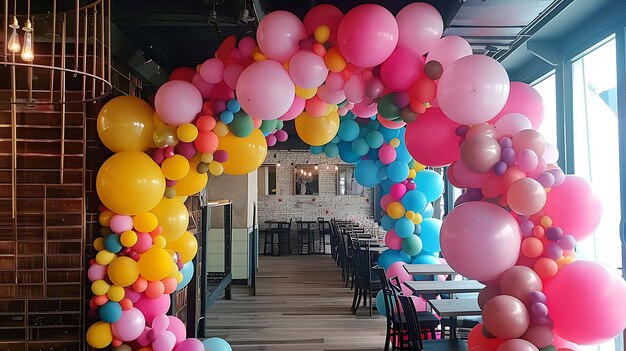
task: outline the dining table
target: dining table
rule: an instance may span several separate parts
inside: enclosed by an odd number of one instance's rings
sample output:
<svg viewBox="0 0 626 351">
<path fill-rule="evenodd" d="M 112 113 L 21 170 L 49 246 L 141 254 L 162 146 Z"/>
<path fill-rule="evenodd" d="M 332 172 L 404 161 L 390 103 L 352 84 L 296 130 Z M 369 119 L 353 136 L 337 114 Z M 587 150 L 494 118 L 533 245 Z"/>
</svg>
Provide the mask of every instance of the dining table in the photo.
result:
<svg viewBox="0 0 626 351">
<path fill-rule="evenodd" d="M 403 283 L 412 291 L 414 295 L 429 294 L 444 294 L 467 293 L 480 292 L 485 286 L 485 285 L 475 280 L 462 280 L 458 281 L 407 281 Z"/>
<path fill-rule="evenodd" d="M 405 264 L 404 269 L 411 275 L 418 275 L 416 276 L 425 275 L 454 275 L 458 273 L 451 268 L 448 264 Z"/>
<path fill-rule="evenodd" d="M 458 322 L 456 317 L 481 316 L 482 312 L 476 298 L 470 298 L 464 299 L 431 299 L 427 300 L 435 313 L 443 318 L 449 318 L 451 323 L 450 327 L 451 331 L 451 338 L 456 340 L 457 336 L 456 330 Z"/>
</svg>

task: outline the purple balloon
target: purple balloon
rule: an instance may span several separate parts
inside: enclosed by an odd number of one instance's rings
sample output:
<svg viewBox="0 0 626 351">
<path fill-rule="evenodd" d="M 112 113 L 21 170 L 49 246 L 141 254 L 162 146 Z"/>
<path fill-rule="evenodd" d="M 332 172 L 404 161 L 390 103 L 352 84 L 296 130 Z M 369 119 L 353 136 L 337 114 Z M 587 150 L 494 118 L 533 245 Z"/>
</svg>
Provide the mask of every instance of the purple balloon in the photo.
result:
<svg viewBox="0 0 626 351">
<path fill-rule="evenodd" d="M 553 174 L 548 172 L 544 172 L 538 176 L 536 180 L 544 187 L 546 188 L 550 188 L 554 185 L 555 181 L 555 178 Z"/>
<path fill-rule="evenodd" d="M 466 193 L 463 193 L 455 200 L 454 205 L 455 208 L 462 204 L 467 202 L 472 201 L 467 195 Z"/>
<path fill-rule="evenodd" d="M 177 181 L 166 179 L 166 186 L 169 187 L 174 187 L 172 186 L 176 185 Z"/>
<path fill-rule="evenodd" d="M 546 236 L 548 240 L 555 241 L 559 240 L 563 235 L 563 230 L 559 227 L 552 227 L 546 230 Z"/>
<path fill-rule="evenodd" d="M 277 130 L 274 135 L 276 136 L 278 142 L 285 142 L 288 138 L 288 133 L 284 130 Z"/>
<path fill-rule="evenodd" d="M 540 291 L 533 291 L 535 292 L 531 292 L 530 297 L 531 301 L 536 302 L 540 302 L 545 304 L 547 301 L 547 299 L 544 293 Z"/>
<path fill-rule="evenodd" d="M 153 153 L 152 158 L 158 165 L 161 165 L 162 163 L 165 159 L 165 154 L 164 149 L 162 149 L 158 148 L 160 149 L 155 149 Z"/>
<path fill-rule="evenodd" d="M 576 246 L 576 240 L 573 236 L 569 235 L 563 235 L 559 240 L 558 238 L 558 243 L 564 251 L 565 250 L 573 250 Z"/>
<path fill-rule="evenodd" d="M 548 309 L 546 305 L 544 303 L 540 302 L 534 302 L 531 306 L 531 308 L 532 314 L 538 317 L 546 317 L 548 314 Z"/>
<path fill-rule="evenodd" d="M 496 164 L 494 167 L 494 172 L 497 176 L 501 176 L 505 173 L 508 168 L 507 164 L 508 163 L 501 161 L 497 163 Z"/>
<path fill-rule="evenodd" d="M 471 201 L 478 201 L 482 199 L 483 197 L 481 190 L 482 189 L 476 188 L 468 188 L 465 193 L 467 194 L 467 196 L 470 200 Z"/>
<path fill-rule="evenodd" d="M 380 78 L 376 77 L 373 77 L 367 81 L 365 85 L 365 92 L 366 96 L 372 99 L 376 99 L 378 98 L 383 94 L 385 87 L 383 83 Z"/>
<path fill-rule="evenodd" d="M 520 228 L 522 233 L 524 237 L 528 237 L 532 235 L 532 231 L 534 227 L 534 223 L 532 221 L 528 220 L 525 220 L 520 223 Z"/>
<path fill-rule="evenodd" d="M 395 100 L 396 105 L 401 108 L 407 107 L 408 106 L 410 102 L 410 98 L 408 93 L 404 91 L 403 91 L 396 93 Z"/>
<path fill-rule="evenodd" d="M 511 138 L 509 137 L 502 137 L 499 142 L 501 146 L 503 149 L 507 148 L 511 148 L 513 147 L 513 143 Z"/>
<path fill-rule="evenodd" d="M 557 187 L 561 185 L 565 180 L 565 174 L 559 169 L 550 169 L 552 170 L 548 170 L 547 172 L 553 175 L 555 179 L 553 186 L 553 187 Z"/>
<path fill-rule="evenodd" d="M 513 148 L 509 147 L 502 149 L 501 158 L 508 166 L 510 166 L 514 165 L 516 158 L 516 153 Z"/>
<path fill-rule="evenodd" d="M 552 259 L 556 260 L 563 256 L 563 249 L 560 245 L 555 242 L 554 242 L 547 244 L 546 252 L 546 256 Z"/>
<path fill-rule="evenodd" d="M 223 150 L 218 150 L 214 152 L 213 156 L 213 160 L 220 163 L 226 162 L 228 159 L 228 155 L 227 151 Z"/>
<path fill-rule="evenodd" d="M 176 153 L 177 153 L 181 155 L 188 159 L 192 158 L 196 155 L 197 151 L 195 147 L 193 142 L 189 143 L 184 142 L 180 142 L 176 145 L 175 149 Z"/>
<path fill-rule="evenodd" d="M 465 125 L 460 125 L 462 126 L 457 127 L 455 131 L 456 134 L 460 137 L 464 137 L 467 133 L 469 130 L 469 126 Z"/>
</svg>

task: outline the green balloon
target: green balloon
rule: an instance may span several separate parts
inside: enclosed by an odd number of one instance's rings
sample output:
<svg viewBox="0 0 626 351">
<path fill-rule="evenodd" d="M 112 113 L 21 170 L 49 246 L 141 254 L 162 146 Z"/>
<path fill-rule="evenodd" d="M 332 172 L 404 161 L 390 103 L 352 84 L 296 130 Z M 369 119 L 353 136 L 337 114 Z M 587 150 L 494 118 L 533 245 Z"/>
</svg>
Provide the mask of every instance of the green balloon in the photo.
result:
<svg viewBox="0 0 626 351">
<path fill-rule="evenodd" d="M 557 351 L 557 348 L 555 346 L 551 345 L 547 346 L 543 348 L 538 349 L 541 351 Z"/>
<path fill-rule="evenodd" d="M 420 238 L 416 235 L 411 235 L 407 238 L 402 239 L 402 251 L 405 253 L 410 256 L 414 256 L 419 254 L 422 250 L 422 242 Z"/>
<path fill-rule="evenodd" d="M 401 110 L 395 103 L 396 95 L 395 93 L 391 93 L 382 97 L 378 102 L 378 111 L 381 116 L 387 119 L 391 120 L 396 119 L 400 117 Z"/>
<path fill-rule="evenodd" d="M 284 126 L 284 122 L 281 120 L 277 120 L 276 123 L 276 128 L 274 129 L 278 130 L 282 130 Z"/>
<path fill-rule="evenodd" d="M 249 136 L 252 132 L 254 128 L 254 123 L 253 118 L 241 110 L 235 114 L 233 121 L 228 125 L 230 131 L 236 136 L 242 138 Z"/>
<path fill-rule="evenodd" d="M 264 135 L 266 135 L 270 133 L 274 130 L 276 129 L 277 121 L 278 120 L 263 120 L 261 125 L 260 127 L 261 133 L 262 131 Z"/>
</svg>

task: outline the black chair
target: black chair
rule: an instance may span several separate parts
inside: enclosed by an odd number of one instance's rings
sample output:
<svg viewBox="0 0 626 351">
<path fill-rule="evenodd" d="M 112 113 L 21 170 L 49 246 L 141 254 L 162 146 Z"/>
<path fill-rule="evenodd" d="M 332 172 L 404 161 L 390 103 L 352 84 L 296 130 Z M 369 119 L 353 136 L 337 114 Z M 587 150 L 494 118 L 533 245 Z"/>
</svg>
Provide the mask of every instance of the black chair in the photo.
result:
<svg viewBox="0 0 626 351">
<path fill-rule="evenodd" d="M 305 254 L 310 254 L 314 253 L 314 231 L 311 227 L 311 222 L 304 222 L 299 220 L 296 221 L 298 240 L 298 253 L 302 255 Z"/>
<path fill-rule="evenodd" d="M 333 218 L 330 222 L 330 244 L 331 256 L 338 264 L 338 251 L 337 253 L 338 245 L 338 236 L 338 229 L 337 224 L 335 219 Z"/>
<path fill-rule="evenodd" d="M 329 236 L 329 240 L 330 242 L 331 228 L 331 223 L 323 218 L 318 216 L 317 220 L 318 224 L 319 240 L 320 249 L 320 253 L 326 254 L 326 237 Z M 332 253 L 332 248 L 331 251 Z"/>
<path fill-rule="evenodd" d="M 372 296 L 378 293 L 381 288 L 380 281 L 371 279 L 373 278 L 369 247 L 362 249 L 357 239 L 351 241 L 354 272 L 354 296 L 351 311 L 356 314 L 360 305 L 361 298 L 363 301 L 363 307 L 368 306 L 368 299 L 369 301 L 369 315 L 372 316 Z"/>
<path fill-rule="evenodd" d="M 433 313 L 426 311 L 420 311 L 416 312 L 421 322 L 421 330 L 420 328 L 421 337 L 425 339 L 429 338 L 434 340 L 436 337 L 436 331 L 440 324 L 440 320 Z M 396 276 L 390 279 L 390 285 L 393 293 L 396 300 L 403 295 L 402 288 L 399 278 Z"/>
<path fill-rule="evenodd" d="M 384 306 L 387 312 L 386 317 L 387 322 L 386 329 L 385 351 L 389 351 L 389 346 L 391 345 L 392 350 L 396 350 L 401 345 L 400 340 L 402 340 L 406 334 L 406 325 L 403 321 L 401 316 L 398 312 L 397 305 L 384 269 L 384 268 L 377 266 L 373 269 L 378 275 L 382 287 Z"/>
<path fill-rule="evenodd" d="M 404 350 L 409 351 L 468 351 L 468 346 L 464 340 L 453 339 L 423 340 L 419 317 L 415 310 L 415 306 L 412 299 L 407 296 L 399 296 L 399 301 L 403 308 L 403 314 L 405 318 L 408 332 L 408 341 Z"/>
</svg>

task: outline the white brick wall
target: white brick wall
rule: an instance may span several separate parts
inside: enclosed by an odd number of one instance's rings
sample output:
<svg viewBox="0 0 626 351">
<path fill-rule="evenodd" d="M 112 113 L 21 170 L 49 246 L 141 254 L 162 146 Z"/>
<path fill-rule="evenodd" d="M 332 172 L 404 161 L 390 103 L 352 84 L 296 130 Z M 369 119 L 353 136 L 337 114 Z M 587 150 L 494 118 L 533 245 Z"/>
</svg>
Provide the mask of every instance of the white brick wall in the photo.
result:
<svg viewBox="0 0 626 351">
<path fill-rule="evenodd" d="M 330 160 L 325 154 L 314 155 L 307 151 L 274 151 L 270 150 L 265 161 L 266 164 L 276 164 L 280 162 L 281 166 L 277 168 L 277 195 L 258 195 L 258 204 L 259 222 L 262 228 L 264 220 L 287 220 L 300 217 L 304 220 L 315 220 L 319 217 L 349 219 L 357 220 L 373 215 L 373 192 L 372 188 L 366 189 L 365 196 L 342 196 L 336 195 L 337 181 L 337 173 L 334 165 L 345 164 L 339 157 Z M 293 195 L 293 188 L 294 166 L 304 164 L 319 165 L 319 195 Z M 328 171 L 325 164 L 329 164 Z"/>
</svg>

